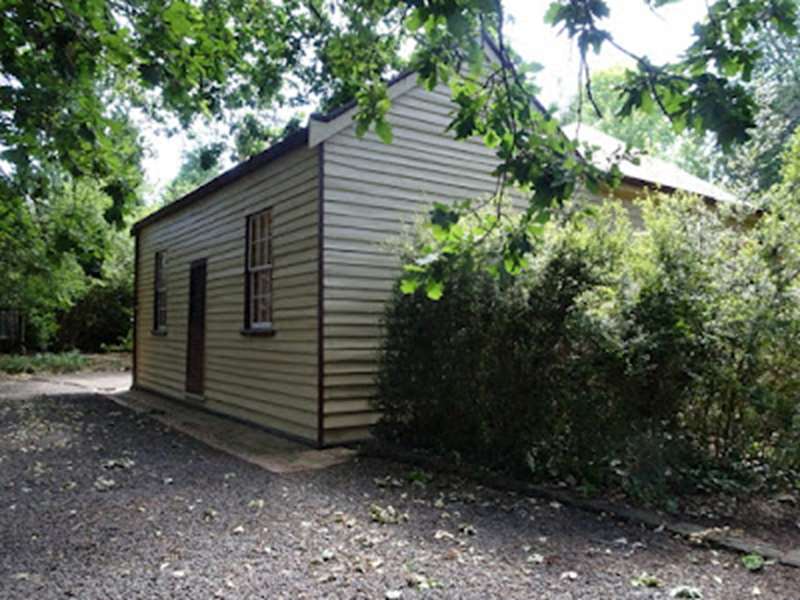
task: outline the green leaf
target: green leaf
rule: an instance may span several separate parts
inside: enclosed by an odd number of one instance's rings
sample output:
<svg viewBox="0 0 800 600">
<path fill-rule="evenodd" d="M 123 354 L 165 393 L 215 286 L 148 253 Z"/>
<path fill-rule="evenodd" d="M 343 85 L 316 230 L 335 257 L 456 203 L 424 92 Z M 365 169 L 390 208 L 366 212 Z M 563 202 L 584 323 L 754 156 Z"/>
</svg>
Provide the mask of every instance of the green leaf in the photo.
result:
<svg viewBox="0 0 800 600">
<path fill-rule="evenodd" d="M 400 285 L 400 289 L 403 294 L 409 295 L 415 293 L 419 286 L 419 282 L 415 279 L 403 279 Z"/>
<path fill-rule="evenodd" d="M 416 31 L 421 28 L 424 22 L 421 12 L 422 11 L 418 8 L 412 11 L 406 19 L 405 24 L 407 29 L 412 32 Z"/>
<path fill-rule="evenodd" d="M 369 128 L 368 122 L 363 120 L 359 120 L 356 124 L 356 136 L 360 138 L 364 137 Z"/>
<path fill-rule="evenodd" d="M 189 6 L 181 0 L 174 0 L 163 13 L 163 18 L 171 27 L 174 34 L 178 37 L 182 37 L 188 35 L 191 30 L 191 23 L 187 18 L 189 11 Z"/>
<path fill-rule="evenodd" d="M 496 132 L 491 128 L 484 136 L 484 142 L 486 146 L 490 148 L 494 148 L 500 145 L 501 139 Z"/>
<path fill-rule="evenodd" d="M 516 258 L 508 256 L 504 258 L 504 268 L 506 272 L 511 275 L 518 275 L 521 271 L 521 266 L 519 262 Z"/>
<path fill-rule="evenodd" d="M 431 231 L 434 237 L 437 242 L 444 242 L 448 238 L 449 234 L 449 230 L 444 228 L 434 222 L 431 226 Z"/>
<path fill-rule="evenodd" d="M 544 21 L 548 24 L 553 25 L 557 24 L 560 19 L 562 12 L 562 6 L 560 2 L 554 1 L 549 5 L 544 17 Z"/>
<path fill-rule="evenodd" d="M 384 143 L 388 144 L 392 143 L 393 139 L 392 127 L 386 120 L 380 120 L 375 123 L 375 131 L 378 136 Z"/>
<path fill-rule="evenodd" d="M 438 301 L 442 297 L 443 293 L 443 283 L 440 281 L 429 281 L 426 287 L 426 294 L 428 298 L 434 301 Z"/>
<path fill-rule="evenodd" d="M 748 571 L 755 572 L 760 571 L 765 566 L 765 561 L 763 557 L 757 554 L 749 554 L 741 557 L 741 562 Z"/>
<path fill-rule="evenodd" d="M 411 263 L 403 265 L 403 270 L 410 273 L 421 273 L 425 272 L 425 268 L 415 264 Z"/>
</svg>

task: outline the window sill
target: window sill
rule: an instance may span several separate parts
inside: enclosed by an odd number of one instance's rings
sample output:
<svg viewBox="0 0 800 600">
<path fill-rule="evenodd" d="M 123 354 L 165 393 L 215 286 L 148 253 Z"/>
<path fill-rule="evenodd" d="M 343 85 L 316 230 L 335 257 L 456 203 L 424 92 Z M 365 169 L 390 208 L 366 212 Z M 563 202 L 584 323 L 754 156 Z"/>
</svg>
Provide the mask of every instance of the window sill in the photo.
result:
<svg viewBox="0 0 800 600">
<path fill-rule="evenodd" d="M 274 336 L 276 332 L 274 328 L 270 327 L 265 327 L 261 328 L 242 328 L 239 333 L 244 336 L 251 337 L 270 337 Z"/>
<path fill-rule="evenodd" d="M 163 329 L 159 330 L 151 330 L 151 335 L 161 337 L 166 337 L 167 335 L 167 330 Z"/>
</svg>

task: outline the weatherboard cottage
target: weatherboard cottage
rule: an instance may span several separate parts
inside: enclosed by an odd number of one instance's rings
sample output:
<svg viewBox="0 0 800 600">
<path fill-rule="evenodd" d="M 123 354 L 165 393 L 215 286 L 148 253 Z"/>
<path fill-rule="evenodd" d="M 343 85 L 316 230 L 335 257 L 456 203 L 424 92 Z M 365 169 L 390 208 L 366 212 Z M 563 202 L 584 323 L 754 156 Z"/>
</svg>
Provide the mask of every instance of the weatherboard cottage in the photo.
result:
<svg viewBox="0 0 800 600">
<path fill-rule="evenodd" d="M 378 415 L 370 405 L 381 337 L 380 319 L 400 267 L 398 257 L 387 249 L 386 241 L 399 234 L 435 201 L 452 201 L 494 193 L 496 157 L 480 141 L 458 142 L 445 132 L 453 108 L 447 87 L 427 92 L 412 73 L 395 80 L 389 88 L 394 141 L 386 145 L 372 134 L 356 137 L 353 105 L 312 119 L 308 126 L 133 225 L 136 244 L 134 387 L 178 400 L 196 403 L 208 410 L 239 418 L 321 447 L 364 439 Z M 628 205 L 648 187 L 696 192 L 710 202 L 731 200 L 727 193 L 662 161 L 644 158 L 640 164 L 623 163 L 624 181 L 612 196 Z M 583 126 L 580 136 L 610 152 L 617 141 Z"/>
</svg>

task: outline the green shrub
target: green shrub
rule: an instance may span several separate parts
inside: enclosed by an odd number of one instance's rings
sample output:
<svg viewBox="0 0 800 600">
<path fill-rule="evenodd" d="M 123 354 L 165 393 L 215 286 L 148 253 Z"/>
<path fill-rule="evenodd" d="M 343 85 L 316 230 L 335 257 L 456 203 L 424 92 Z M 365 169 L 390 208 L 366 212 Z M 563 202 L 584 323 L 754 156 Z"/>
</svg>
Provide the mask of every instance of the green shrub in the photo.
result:
<svg viewBox="0 0 800 600">
<path fill-rule="evenodd" d="M 65 373 L 80 371 L 88 366 L 89 362 L 87 358 L 76 352 L 66 352 L 62 353 L 45 353 L 29 355 L 0 355 L 0 372 L 12 374 L 33 374 L 42 372 Z"/>
<path fill-rule="evenodd" d="M 608 205 L 591 213 L 566 216 L 551 224 L 517 276 L 496 275 L 488 259 L 498 236 L 485 236 L 480 243 L 438 259 L 445 288 L 441 300 L 433 301 L 422 291 L 403 295 L 399 283 L 386 310 L 376 406 L 384 416 L 376 427 L 376 435 L 406 444 L 456 452 L 467 460 L 514 471 L 531 468 L 537 477 L 574 477 L 593 485 L 620 483 L 639 495 L 693 483 L 699 470 L 719 465 L 726 469 L 756 461 L 788 469 L 800 468 L 800 287 L 800 217 L 789 207 L 745 227 L 726 212 L 710 210 L 695 198 L 655 197 L 644 209 L 645 230 L 635 232 L 625 211 Z M 422 232 L 412 244 L 411 253 L 424 249 L 429 232 Z"/>
<path fill-rule="evenodd" d="M 115 281 L 97 281 L 88 287 L 87 291 L 79 297 L 69 309 L 59 314 L 56 347 L 60 349 L 75 349 L 85 352 L 98 352 L 108 348 L 118 348 L 125 345 L 125 341 L 130 335 L 132 329 L 133 303 L 133 294 L 132 285 L 127 280 L 122 279 Z"/>
<path fill-rule="evenodd" d="M 106 353 L 133 353 L 133 327 L 132 324 L 124 338 L 120 339 L 118 343 L 114 344 L 101 344 L 101 352 Z"/>
</svg>

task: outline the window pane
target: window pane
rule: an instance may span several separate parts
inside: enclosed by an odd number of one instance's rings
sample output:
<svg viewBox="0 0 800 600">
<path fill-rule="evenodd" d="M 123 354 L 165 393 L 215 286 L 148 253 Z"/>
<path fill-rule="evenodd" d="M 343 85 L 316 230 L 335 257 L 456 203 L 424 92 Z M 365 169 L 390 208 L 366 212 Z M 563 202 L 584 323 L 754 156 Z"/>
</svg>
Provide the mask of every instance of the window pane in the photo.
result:
<svg viewBox="0 0 800 600">
<path fill-rule="evenodd" d="M 246 267 L 247 294 L 246 303 L 248 310 L 248 324 L 263 324 L 271 321 L 271 243 L 270 239 L 271 231 L 271 213 L 269 209 L 249 217 L 247 225 L 249 237 L 249 244 L 247 250 L 248 261 Z"/>
</svg>

